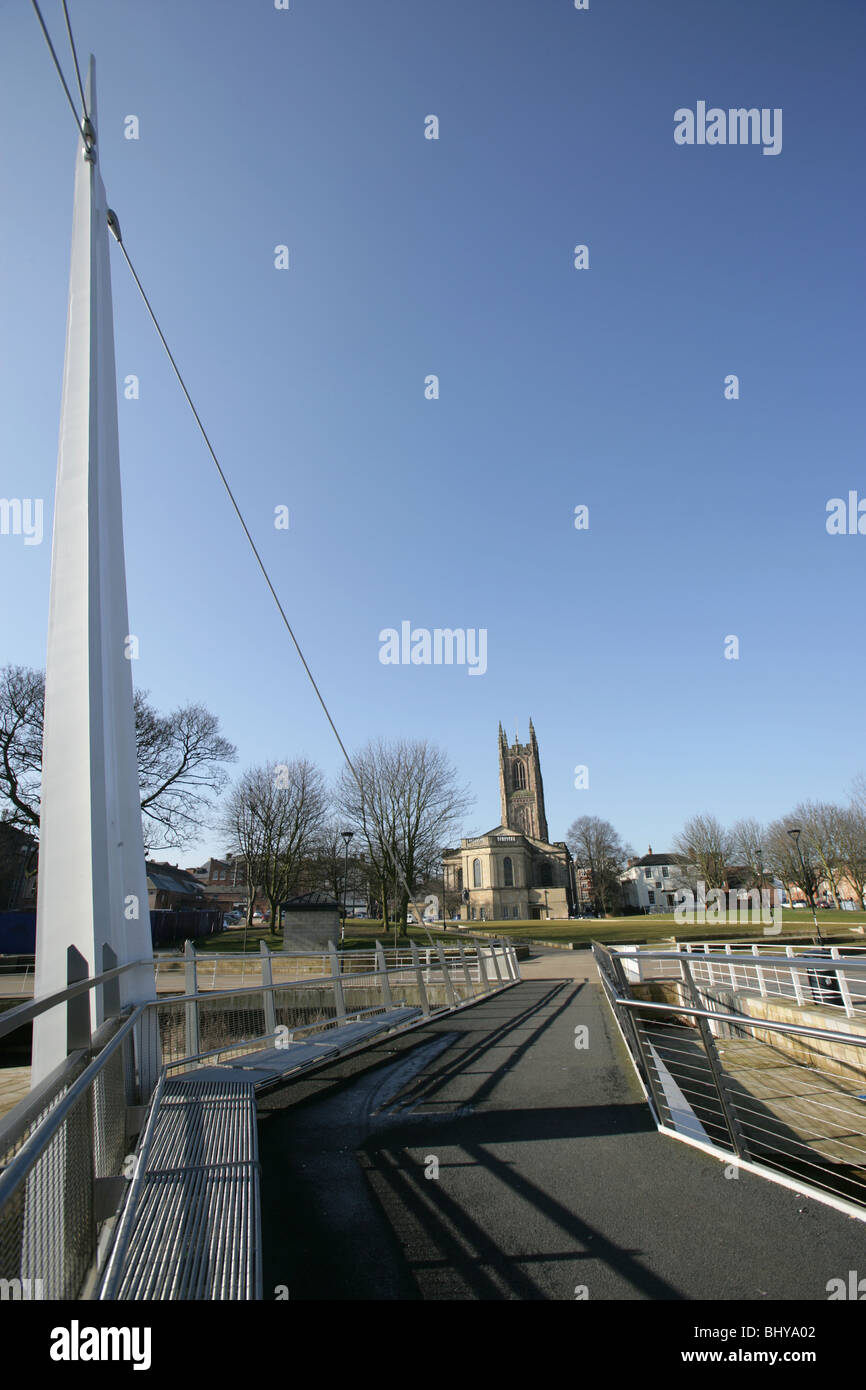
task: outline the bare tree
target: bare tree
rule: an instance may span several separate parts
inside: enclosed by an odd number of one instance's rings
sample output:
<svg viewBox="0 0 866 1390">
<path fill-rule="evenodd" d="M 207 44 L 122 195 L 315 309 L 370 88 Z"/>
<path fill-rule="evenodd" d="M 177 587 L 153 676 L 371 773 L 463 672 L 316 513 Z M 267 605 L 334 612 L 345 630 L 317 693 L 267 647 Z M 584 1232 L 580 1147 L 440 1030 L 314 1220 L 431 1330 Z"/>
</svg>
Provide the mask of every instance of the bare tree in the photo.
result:
<svg viewBox="0 0 866 1390">
<path fill-rule="evenodd" d="M 763 886 L 767 868 L 765 864 L 766 850 L 764 827 L 754 818 L 744 818 L 736 822 L 730 829 L 730 851 L 733 863 L 747 870 L 748 881 L 743 887 L 750 888 Z"/>
<path fill-rule="evenodd" d="M 149 849 L 183 848 L 195 839 L 202 828 L 211 822 L 217 797 L 227 785 L 228 773 L 222 765 L 236 760 L 236 748 L 219 733 L 219 718 L 198 703 L 182 707 L 165 716 L 159 715 L 147 701 L 147 692 L 135 692 L 135 705 L 137 753 L 145 846 Z"/>
<path fill-rule="evenodd" d="M 456 772 L 443 751 L 425 741 L 396 740 L 388 743 L 380 739 L 370 743 L 352 759 L 356 775 L 347 767 L 340 778 L 336 800 L 347 827 L 359 832 L 367 851 L 383 907 L 384 927 L 388 928 L 388 898 L 394 896 L 396 923 L 405 924 L 410 894 L 438 871 L 442 846 L 448 842 L 474 799 L 466 788 L 458 786 Z"/>
<path fill-rule="evenodd" d="M 800 888 L 808 898 L 814 896 L 820 876 L 820 865 L 811 842 L 800 836 L 799 851 L 788 831 L 799 822 L 793 816 L 770 823 L 767 828 L 765 841 L 769 866 L 772 872 L 779 878 L 789 891 L 794 886 Z"/>
<path fill-rule="evenodd" d="M 15 825 L 39 828 L 39 788 L 41 777 L 44 689 L 44 674 L 28 668 L 8 665 L 0 670 L 0 793 L 11 805 L 6 818 Z"/>
<path fill-rule="evenodd" d="M 148 701 L 146 691 L 137 691 L 134 697 L 137 755 L 144 841 L 147 849 L 185 848 L 210 821 L 214 811 L 214 799 L 225 788 L 228 775 L 222 765 L 236 759 L 236 748 L 219 733 L 219 719 L 198 703 L 182 707 L 163 717 Z M 44 698 L 44 672 L 9 665 L 0 671 L 0 794 L 10 805 L 9 819 L 16 824 L 39 828 Z"/>
<path fill-rule="evenodd" d="M 303 891 L 321 889 L 330 894 L 335 901 L 342 903 L 345 889 L 346 869 L 346 846 L 341 832 L 342 822 L 330 815 L 323 822 L 300 867 L 299 882 Z"/>
<path fill-rule="evenodd" d="M 842 826 L 843 808 L 834 804 L 805 802 L 798 805 L 793 812 L 793 823 L 802 827 L 801 848 L 808 845 L 818 866 L 819 878 L 826 881 L 834 898 L 837 908 L 841 907 L 839 884 L 844 875 L 844 855 L 842 847 Z"/>
<path fill-rule="evenodd" d="M 269 902 L 272 930 L 277 925 L 279 904 L 296 891 L 304 859 L 309 856 L 324 821 L 328 801 L 323 778 L 319 769 L 307 759 L 302 758 L 249 769 L 229 794 L 224 810 L 223 829 L 233 852 L 245 857 L 250 888 L 247 923 L 251 921 L 255 892 L 259 889 Z"/>
<path fill-rule="evenodd" d="M 688 820 L 679 836 L 674 839 L 674 850 L 681 860 L 680 875 L 693 890 L 698 881 L 703 881 L 708 889 L 723 889 L 727 878 L 727 870 L 731 859 L 733 846 L 731 835 L 713 815 L 697 815 Z"/>
<path fill-rule="evenodd" d="M 577 868 L 588 870 L 591 876 L 591 889 L 596 909 L 603 916 L 620 904 L 621 890 L 620 878 L 627 855 L 627 850 L 611 823 L 598 817 L 588 815 L 576 819 L 567 830 L 566 841 Z"/>
<path fill-rule="evenodd" d="M 856 800 L 842 811 L 837 822 L 838 845 L 847 878 L 855 892 L 858 906 L 862 906 L 866 887 L 866 808 Z"/>
</svg>

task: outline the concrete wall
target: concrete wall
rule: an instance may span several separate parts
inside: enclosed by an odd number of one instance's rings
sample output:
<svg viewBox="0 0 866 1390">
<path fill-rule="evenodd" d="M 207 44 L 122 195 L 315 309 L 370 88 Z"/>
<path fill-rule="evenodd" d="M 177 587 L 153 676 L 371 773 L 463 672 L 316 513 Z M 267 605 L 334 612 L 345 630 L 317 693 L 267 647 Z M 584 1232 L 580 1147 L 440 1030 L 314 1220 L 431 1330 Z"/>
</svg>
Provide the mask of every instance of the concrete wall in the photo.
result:
<svg viewBox="0 0 866 1390">
<path fill-rule="evenodd" d="M 866 1043 L 866 1018 L 847 1018 L 844 1011 L 815 1004 L 801 1006 L 778 996 L 763 996 L 757 991 L 735 990 L 721 986 L 697 989 L 702 1001 L 708 1007 L 715 1005 L 724 1011 L 743 1016 L 744 1027 L 710 1024 L 715 1036 L 736 1036 L 752 1038 L 766 1044 L 800 1064 L 817 1067 L 833 1075 L 852 1080 L 859 1085 L 866 1080 L 866 1046 L 798 1036 L 761 1028 L 748 1020 L 764 1020 L 810 1027 L 862 1037 Z M 645 982 L 631 986 L 634 997 L 673 1005 L 691 1003 L 683 981 L 670 979 Z M 678 1021 L 687 1024 L 693 1021 L 685 1015 L 678 1015 Z"/>
</svg>

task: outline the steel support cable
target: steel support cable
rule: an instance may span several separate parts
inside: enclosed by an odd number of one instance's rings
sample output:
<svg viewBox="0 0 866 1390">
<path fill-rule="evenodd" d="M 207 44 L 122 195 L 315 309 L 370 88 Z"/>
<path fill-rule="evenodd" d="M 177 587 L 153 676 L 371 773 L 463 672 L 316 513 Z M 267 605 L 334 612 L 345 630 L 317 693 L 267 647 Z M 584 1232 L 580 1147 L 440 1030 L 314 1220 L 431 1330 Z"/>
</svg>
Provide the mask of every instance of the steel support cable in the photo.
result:
<svg viewBox="0 0 866 1390">
<path fill-rule="evenodd" d="M 215 452 L 160 325 L 123 242 L 117 216 L 110 210 L 108 216 L 109 225 L 152 321 L 223 485 L 282 620 L 360 793 L 363 807 L 366 801 L 360 777 L 351 759 L 287 616 Z M 419 925 L 424 925 L 422 915 L 395 856 L 392 863 L 418 917 Z M 380 834 L 384 850 L 385 837 L 379 825 L 375 827 Z M 429 929 L 425 928 L 428 938 L 432 939 Z"/>
<path fill-rule="evenodd" d="M 37 0 L 30 0 L 40 24 L 48 48 L 74 118 L 79 136 L 84 139 L 88 148 L 93 143 L 92 128 L 88 129 L 89 125 L 86 110 L 83 116 L 79 116 L 42 15 Z"/>
<path fill-rule="evenodd" d="M 89 117 L 86 101 L 71 24 L 67 6 L 67 0 L 62 0 L 64 15 L 74 66 L 81 101 L 82 111 L 85 119 Z"/>
</svg>

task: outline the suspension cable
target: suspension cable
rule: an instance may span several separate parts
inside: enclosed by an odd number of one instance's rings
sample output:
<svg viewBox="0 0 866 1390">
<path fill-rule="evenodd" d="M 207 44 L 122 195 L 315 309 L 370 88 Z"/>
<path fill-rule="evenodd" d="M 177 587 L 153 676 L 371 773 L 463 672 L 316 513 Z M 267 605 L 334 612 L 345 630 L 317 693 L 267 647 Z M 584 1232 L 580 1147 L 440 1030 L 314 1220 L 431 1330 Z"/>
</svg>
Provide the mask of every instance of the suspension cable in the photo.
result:
<svg viewBox="0 0 866 1390">
<path fill-rule="evenodd" d="M 88 119 L 88 113 L 75 44 L 66 0 L 62 0 L 62 3 L 66 25 L 81 101 L 81 105 L 84 118 Z"/>
<path fill-rule="evenodd" d="M 366 800 L 362 782 L 299 643 L 213 447 L 147 295 L 124 244 L 116 214 L 109 209 L 108 223 L 152 321 L 226 492 L 287 631 L 360 793 L 363 816 Z M 387 846 L 383 827 L 377 824 L 381 847 L 386 858 L 391 858 L 395 873 L 413 906 L 419 923 L 432 943 L 432 937 L 395 854 Z M 379 819 L 370 807 L 374 823 Z M 445 921 L 445 903 L 443 898 L 443 924 Z"/>
<path fill-rule="evenodd" d="M 52 42 L 36 0 L 30 0 L 39 21 L 42 31 L 68 102 L 74 117 L 79 136 L 86 138 L 84 123 L 84 118 L 79 116 L 55 51 Z"/>
</svg>

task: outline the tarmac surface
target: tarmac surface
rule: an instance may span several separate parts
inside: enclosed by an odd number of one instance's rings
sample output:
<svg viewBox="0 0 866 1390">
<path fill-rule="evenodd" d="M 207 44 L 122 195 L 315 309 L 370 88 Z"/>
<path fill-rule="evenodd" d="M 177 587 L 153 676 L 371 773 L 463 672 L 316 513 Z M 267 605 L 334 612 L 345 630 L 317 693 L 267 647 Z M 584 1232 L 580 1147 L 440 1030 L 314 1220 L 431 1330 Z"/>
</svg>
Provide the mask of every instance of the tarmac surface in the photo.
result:
<svg viewBox="0 0 866 1390">
<path fill-rule="evenodd" d="M 498 996 L 343 1060 L 260 1099 L 265 1299 L 282 1286 L 292 1300 L 575 1300 L 827 1300 L 827 1282 L 863 1265 L 865 1224 L 758 1177 L 747 1175 L 656 1131 L 624 1045 L 605 1002 L 590 953 L 560 951 L 521 962 L 522 982 Z"/>
</svg>

